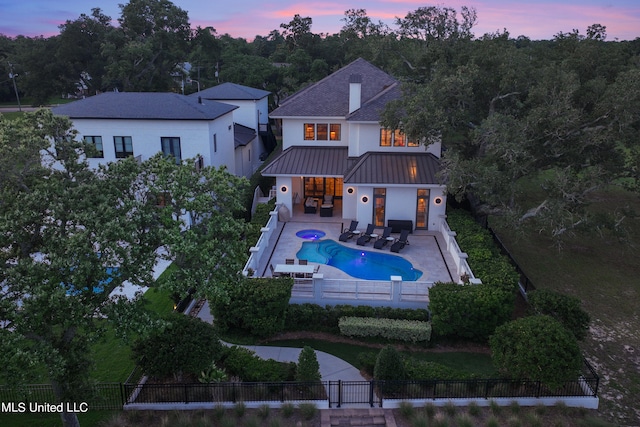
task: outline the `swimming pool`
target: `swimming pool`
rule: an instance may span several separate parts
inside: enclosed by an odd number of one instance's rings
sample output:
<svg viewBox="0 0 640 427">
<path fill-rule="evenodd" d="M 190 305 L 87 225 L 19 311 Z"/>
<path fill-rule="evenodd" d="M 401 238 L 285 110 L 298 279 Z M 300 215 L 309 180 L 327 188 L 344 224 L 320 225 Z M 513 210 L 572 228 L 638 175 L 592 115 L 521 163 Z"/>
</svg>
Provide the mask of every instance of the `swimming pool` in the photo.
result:
<svg viewBox="0 0 640 427">
<path fill-rule="evenodd" d="M 297 232 L 296 235 L 298 237 L 309 240 L 318 240 L 325 236 L 327 234 L 326 233 L 320 230 L 314 229 L 305 229 Z"/>
<path fill-rule="evenodd" d="M 415 281 L 422 276 L 422 271 L 414 268 L 410 262 L 401 257 L 381 252 L 364 251 L 344 246 L 330 239 L 320 241 L 304 242 L 297 254 L 297 258 L 335 267 L 356 278 L 368 280 L 389 280 L 392 275 L 401 276 L 404 281 Z"/>
</svg>

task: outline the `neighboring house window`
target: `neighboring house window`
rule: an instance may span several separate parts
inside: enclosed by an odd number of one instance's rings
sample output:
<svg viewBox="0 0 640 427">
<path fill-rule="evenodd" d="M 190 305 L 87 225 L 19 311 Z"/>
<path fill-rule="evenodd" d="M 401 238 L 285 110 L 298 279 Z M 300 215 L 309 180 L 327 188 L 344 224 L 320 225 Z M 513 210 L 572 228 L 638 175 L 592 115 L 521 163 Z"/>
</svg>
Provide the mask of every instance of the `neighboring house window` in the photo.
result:
<svg viewBox="0 0 640 427">
<path fill-rule="evenodd" d="M 213 141 L 214 149 L 214 153 L 217 153 L 217 134 L 213 134 Z"/>
<path fill-rule="evenodd" d="M 374 188 L 374 213 L 373 222 L 376 227 L 384 227 L 385 219 L 386 192 L 386 188 Z"/>
<path fill-rule="evenodd" d="M 95 158 L 104 158 L 104 152 L 103 147 L 102 140 L 101 136 L 85 136 L 84 139 L 85 143 L 90 144 L 92 144 L 95 148 L 95 152 L 90 156 L 88 157 Z"/>
<path fill-rule="evenodd" d="M 115 154 L 116 158 L 125 158 L 131 156 L 133 156 L 133 152 L 132 139 L 130 136 L 115 136 L 114 138 Z"/>
<path fill-rule="evenodd" d="M 341 124 L 316 123 L 304 123 L 304 140 L 320 140 L 327 141 L 325 140 L 337 141 L 341 140 Z"/>
<path fill-rule="evenodd" d="M 175 160 L 176 164 L 180 164 L 181 158 L 181 152 L 180 137 L 161 137 L 161 146 L 163 154 L 168 157 L 172 156 Z"/>
<path fill-rule="evenodd" d="M 315 124 L 304 123 L 304 140 L 315 140 Z"/>
<path fill-rule="evenodd" d="M 380 131 L 380 146 L 387 147 L 393 146 L 396 147 L 405 147 L 403 146 L 415 147 L 419 146 L 418 142 L 408 139 L 406 135 L 401 131 L 397 129 L 393 131 L 389 129 L 382 128 Z"/>
</svg>

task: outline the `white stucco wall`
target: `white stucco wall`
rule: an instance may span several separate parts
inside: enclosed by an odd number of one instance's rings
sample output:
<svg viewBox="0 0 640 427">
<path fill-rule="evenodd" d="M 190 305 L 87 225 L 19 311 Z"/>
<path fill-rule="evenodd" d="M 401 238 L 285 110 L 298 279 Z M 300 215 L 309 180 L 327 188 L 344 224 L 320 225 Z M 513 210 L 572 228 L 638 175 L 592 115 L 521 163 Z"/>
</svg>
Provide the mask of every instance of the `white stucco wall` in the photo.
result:
<svg viewBox="0 0 640 427">
<path fill-rule="evenodd" d="M 415 153 L 422 153 L 426 151 L 431 153 L 440 158 L 440 144 L 433 144 L 429 146 L 420 145 L 416 147 L 412 147 L 406 146 L 402 147 L 388 146 L 380 146 L 380 131 L 381 127 L 379 123 L 363 122 L 358 123 L 350 123 L 350 135 L 354 136 L 349 140 L 353 142 L 349 146 L 349 156 L 356 157 L 370 151 L 375 152 L 392 152 Z"/>
<path fill-rule="evenodd" d="M 74 128 L 79 132 L 79 138 L 86 136 L 102 136 L 104 157 L 88 159 L 90 166 L 95 168 L 100 164 L 104 164 L 117 160 L 115 156 L 114 136 L 130 136 L 132 140 L 134 156 L 141 156 L 142 160 L 146 160 L 161 151 L 161 137 L 180 137 L 181 155 L 183 159 L 192 158 L 198 155 L 203 155 L 205 165 L 219 166 L 226 165 L 230 172 L 235 173 L 235 169 L 233 129 L 233 116 L 231 112 L 213 121 L 159 120 L 133 120 L 77 119 L 73 120 Z M 217 150 L 214 150 L 214 133 L 217 141 Z"/>
</svg>

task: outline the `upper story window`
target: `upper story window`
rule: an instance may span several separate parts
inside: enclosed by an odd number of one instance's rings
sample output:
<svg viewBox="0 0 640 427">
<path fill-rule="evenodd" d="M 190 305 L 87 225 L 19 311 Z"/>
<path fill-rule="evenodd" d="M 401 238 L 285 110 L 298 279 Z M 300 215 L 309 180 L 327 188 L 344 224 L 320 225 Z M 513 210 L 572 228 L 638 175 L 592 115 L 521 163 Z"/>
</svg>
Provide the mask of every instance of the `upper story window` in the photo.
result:
<svg viewBox="0 0 640 427">
<path fill-rule="evenodd" d="M 380 131 L 380 146 L 387 147 L 393 146 L 396 147 L 402 147 L 406 146 L 411 147 L 418 147 L 419 143 L 416 141 L 408 139 L 405 134 L 401 131 L 397 129 L 393 130 L 382 128 Z"/>
<path fill-rule="evenodd" d="M 104 153 L 102 141 L 102 136 L 84 136 L 84 140 L 86 144 L 91 144 L 95 147 L 95 151 L 91 153 L 88 157 L 93 158 L 104 158 Z"/>
<path fill-rule="evenodd" d="M 179 137 L 161 137 L 161 147 L 163 154 L 167 157 L 174 157 L 176 164 L 180 164 L 181 158 L 181 146 Z"/>
<path fill-rule="evenodd" d="M 305 123 L 303 128 L 304 130 L 304 140 L 326 140 L 337 141 L 341 140 L 341 124 L 316 123 Z"/>
<path fill-rule="evenodd" d="M 115 158 L 125 158 L 133 155 L 132 137 L 128 136 L 114 136 Z"/>
</svg>

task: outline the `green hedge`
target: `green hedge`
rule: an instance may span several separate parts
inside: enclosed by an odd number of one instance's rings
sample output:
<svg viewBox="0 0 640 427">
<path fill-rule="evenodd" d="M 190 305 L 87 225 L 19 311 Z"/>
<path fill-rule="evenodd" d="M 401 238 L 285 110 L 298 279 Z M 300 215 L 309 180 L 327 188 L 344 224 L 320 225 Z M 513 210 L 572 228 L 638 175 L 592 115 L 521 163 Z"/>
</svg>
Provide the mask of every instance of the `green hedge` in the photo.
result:
<svg viewBox="0 0 640 427">
<path fill-rule="evenodd" d="M 430 306 L 432 317 L 432 325 L 434 333 L 439 336 L 450 336 L 481 341 L 486 341 L 498 326 L 510 320 L 514 309 L 515 298 L 513 292 L 507 291 L 503 288 L 486 284 L 476 285 L 462 285 L 451 283 L 437 283 L 429 290 Z"/>
<path fill-rule="evenodd" d="M 519 279 L 519 275 L 507 256 L 502 254 L 488 231 L 475 222 L 468 212 L 459 209 L 447 211 L 447 221 L 452 231 L 456 231 L 456 239 L 462 251 L 468 254 L 468 262 L 475 276 L 480 279 L 483 283 L 502 287 L 509 291 L 514 291 Z"/>
<path fill-rule="evenodd" d="M 238 377 L 242 380 L 248 382 L 268 382 L 291 381 L 295 380 L 296 366 L 294 362 L 285 363 L 276 361 L 272 359 L 265 360 L 260 358 L 252 351 L 243 347 L 232 346 L 230 347 L 225 347 L 219 360 L 218 365 L 223 368 L 228 375 Z"/>
<path fill-rule="evenodd" d="M 429 312 L 425 309 L 405 309 L 386 307 L 354 306 L 347 305 L 323 306 L 308 303 L 304 304 L 292 304 L 288 306 L 285 325 L 285 329 L 291 331 L 298 331 L 302 330 L 311 331 L 319 331 L 333 333 L 339 333 L 340 331 L 338 324 L 340 317 L 366 317 L 396 319 L 423 321 L 429 321 Z"/>
<path fill-rule="evenodd" d="M 366 317 L 343 317 L 339 319 L 339 328 L 341 334 L 351 337 L 379 337 L 415 343 L 425 341 L 429 341 L 431 336 L 431 325 L 429 322 Z"/>
</svg>

